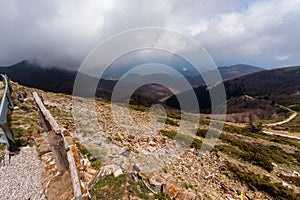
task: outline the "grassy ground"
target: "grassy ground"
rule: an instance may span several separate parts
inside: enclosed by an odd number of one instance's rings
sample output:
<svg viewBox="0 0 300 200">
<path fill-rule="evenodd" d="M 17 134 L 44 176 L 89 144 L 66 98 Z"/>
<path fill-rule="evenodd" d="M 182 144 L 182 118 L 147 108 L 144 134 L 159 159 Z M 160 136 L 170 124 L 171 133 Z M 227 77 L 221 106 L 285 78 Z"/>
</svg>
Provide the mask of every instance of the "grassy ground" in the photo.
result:
<svg viewBox="0 0 300 200">
<path fill-rule="evenodd" d="M 244 166 L 232 164 L 233 163 L 228 163 L 229 167 L 230 170 L 235 174 L 236 178 L 247 184 L 255 190 L 256 189 L 265 192 L 275 199 L 282 200 L 288 199 L 291 200 L 295 200 L 300 198 L 299 194 L 296 194 L 293 190 L 283 186 L 282 183 L 278 182 L 273 182 L 271 178 L 267 175 L 259 174 L 252 171 L 248 171 Z"/>
<path fill-rule="evenodd" d="M 0 143 L 0 163 L 4 158 L 4 151 L 6 147 L 4 144 Z"/>
<path fill-rule="evenodd" d="M 34 133 L 41 132 L 43 131 L 39 120 L 40 119 L 39 115 L 37 111 L 37 108 L 33 99 L 31 96 L 31 89 L 26 88 L 18 85 L 16 84 L 12 84 L 13 93 L 12 94 L 13 101 L 17 109 L 15 109 L 11 112 L 8 113 L 8 121 L 13 133 L 16 143 L 20 146 L 24 146 L 29 144 L 33 144 L 33 142 L 32 137 Z M 21 102 L 17 100 L 17 97 L 18 93 L 27 93 L 28 95 L 28 99 L 22 103 Z"/>
<path fill-rule="evenodd" d="M 250 186 L 254 186 L 258 190 L 266 192 L 275 199 L 299 199 L 299 186 L 296 182 L 295 178 L 292 176 L 292 172 L 300 170 L 299 164 L 300 160 L 300 142 L 296 140 L 274 136 L 266 135 L 260 131 L 254 132 L 249 131 L 247 128 L 239 128 L 231 126 L 224 126 L 224 132 L 220 137 L 222 143 L 214 147 L 216 150 L 227 155 L 229 163 L 229 169 L 236 174 L 236 177 Z M 295 189 L 289 189 L 281 184 L 283 181 L 287 181 Z M 291 175 L 283 175 L 284 172 L 287 172 Z"/>
<path fill-rule="evenodd" d="M 247 126 L 243 128 L 232 126 L 226 124 L 222 133 L 219 138 L 219 142 L 213 149 L 213 151 L 219 152 L 227 158 L 230 171 L 234 174 L 236 178 L 254 188 L 257 190 L 265 192 L 272 197 L 278 199 L 295 199 L 299 198 L 299 178 L 288 175 L 283 175 L 281 168 L 291 172 L 294 170 L 299 171 L 300 153 L 300 142 L 292 139 L 279 137 L 274 135 L 270 136 L 263 133 L 258 129 L 254 129 Z M 183 142 L 190 142 L 192 147 L 196 149 L 200 149 L 202 144 L 202 140 L 206 135 L 207 129 L 199 129 L 196 135 L 199 137 L 193 139 L 189 136 L 183 135 L 173 130 L 162 130 L 160 133 L 170 138 L 175 138 Z M 294 190 L 283 186 L 281 181 L 286 181 L 296 189 Z"/>
<path fill-rule="evenodd" d="M 92 200 L 105 199 L 109 200 L 113 200 L 124 199 L 126 196 L 129 200 L 133 197 L 141 199 L 150 200 L 166 200 L 170 199 L 169 197 L 162 195 L 158 195 L 150 193 L 150 192 L 143 182 L 139 181 L 140 182 L 134 182 L 130 176 L 129 174 L 123 174 L 116 178 L 112 176 L 108 176 L 103 179 L 96 184 L 90 191 L 91 197 L 92 195 Z"/>
<path fill-rule="evenodd" d="M 273 127 L 274 130 L 287 131 L 293 133 L 299 133 L 298 137 L 299 135 L 300 137 L 300 112 L 298 112 L 298 114 L 294 119 L 287 123 Z"/>
</svg>

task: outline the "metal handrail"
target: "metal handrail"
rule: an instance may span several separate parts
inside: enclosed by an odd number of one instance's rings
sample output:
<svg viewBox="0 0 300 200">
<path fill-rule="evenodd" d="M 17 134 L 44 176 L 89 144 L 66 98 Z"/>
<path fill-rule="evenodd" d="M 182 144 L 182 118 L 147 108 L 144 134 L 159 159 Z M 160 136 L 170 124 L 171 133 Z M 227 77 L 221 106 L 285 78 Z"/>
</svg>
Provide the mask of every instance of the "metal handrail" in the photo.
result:
<svg viewBox="0 0 300 200">
<path fill-rule="evenodd" d="M 13 151 L 19 150 L 15 142 L 12 135 L 12 132 L 7 122 L 7 111 L 8 109 L 13 110 L 14 106 L 11 96 L 11 89 L 7 75 L 0 74 L 0 78 L 4 81 L 5 85 L 5 87 L 1 102 L 0 109 L 0 143 L 3 143 L 7 145 L 8 150 Z"/>
</svg>

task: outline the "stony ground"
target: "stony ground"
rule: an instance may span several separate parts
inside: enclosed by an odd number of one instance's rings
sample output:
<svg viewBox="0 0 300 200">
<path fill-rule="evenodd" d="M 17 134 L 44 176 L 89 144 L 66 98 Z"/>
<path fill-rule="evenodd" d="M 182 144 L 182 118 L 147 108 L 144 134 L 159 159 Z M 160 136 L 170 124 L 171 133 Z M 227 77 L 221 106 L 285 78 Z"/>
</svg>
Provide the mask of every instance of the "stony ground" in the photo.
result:
<svg viewBox="0 0 300 200">
<path fill-rule="evenodd" d="M 96 101 L 96 105 L 87 106 L 80 100 L 77 106 L 80 110 L 78 117 L 82 121 L 74 121 L 72 113 L 72 97 L 67 95 L 38 91 L 43 98 L 46 106 L 61 126 L 72 131 L 77 131 L 81 144 L 86 147 L 86 154 L 100 162 L 99 166 L 111 164 L 112 160 L 126 172 L 126 160 L 139 164 L 143 169 L 143 163 L 147 161 L 151 164 L 166 160 L 159 156 L 153 156 L 155 152 L 161 149 L 168 150 L 164 153 L 173 161 L 163 167 L 159 166 L 150 176 L 145 178 L 157 186 L 166 184 L 169 189 L 169 194 L 173 192 L 186 194 L 193 197 L 189 199 L 288 199 L 286 198 L 274 198 L 279 195 L 290 195 L 291 199 L 298 199 L 299 195 L 299 160 L 299 145 L 298 141 L 246 131 L 244 126 L 240 127 L 229 123 L 224 128 L 222 134 L 214 152 L 201 160 L 194 150 L 198 144 L 194 144 L 193 148 L 189 149 L 180 156 L 173 156 L 170 146 L 173 131 L 184 133 L 178 127 L 179 121 L 185 121 L 172 117 L 163 127 L 159 126 L 164 123 L 160 116 L 155 121 L 158 127 L 150 126 L 154 124 L 147 115 L 147 111 L 141 106 L 131 110 L 130 114 L 136 123 L 133 129 L 131 124 L 121 124 L 130 120 L 123 120 L 128 116 L 123 113 L 122 106 L 117 106 L 115 110 L 120 121 L 112 117 L 112 110 L 109 103 L 101 101 Z M 15 84 L 14 87 L 19 91 L 25 90 L 28 94 L 28 101 L 19 105 L 22 109 L 15 111 L 12 119 L 20 122 L 19 128 L 24 130 L 24 114 L 33 119 L 34 108 L 30 106 L 33 99 L 29 96 L 32 90 Z M 118 179 L 108 179 L 101 180 L 95 190 L 102 192 L 120 191 Z M 140 181 L 132 185 L 140 184 L 140 189 L 146 195 L 149 191 Z M 97 155 L 100 151 L 100 154 L 116 155 L 118 157 L 107 158 L 108 161 Z M 184 130 L 195 130 L 194 123 L 188 123 Z M 200 132 L 195 139 L 201 143 L 203 139 Z M 32 128 L 36 121 L 25 121 Z M 206 130 L 207 124 L 200 123 L 202 129 Z M 161 129 L 166 130 L 165 134 L 156 131 Z M 129 194 L 135 193 L 128 189 Z M 119 179 L 127 178 L 129 176 L 124 176 Z M 28 110 L 22 114 L 21 110 Z M 271 169 L 265 167 L 266 163 Z M 33 131 L 28 128 L 28 133 Z M 268 195 L 267 190 L 273 198 Z M 84 130 L 79 129 L 84 126 Z M 16 131 L 18 127 L 14 127 Z"/>
<path fill-rule="evenodd" d="M 16 200 L 14 199 L 23 200 L 41 200 L 46 198 L 43 193 L 42 186 L 40 181 L 41 171 L 42 170 L 41 163 L 37 156 L 35 147 L 21 147 L 19 154 L 14 155 L 12 156 L 6 155 L 0 166 L 0 199 L 7 199 Z"/>
</svg>

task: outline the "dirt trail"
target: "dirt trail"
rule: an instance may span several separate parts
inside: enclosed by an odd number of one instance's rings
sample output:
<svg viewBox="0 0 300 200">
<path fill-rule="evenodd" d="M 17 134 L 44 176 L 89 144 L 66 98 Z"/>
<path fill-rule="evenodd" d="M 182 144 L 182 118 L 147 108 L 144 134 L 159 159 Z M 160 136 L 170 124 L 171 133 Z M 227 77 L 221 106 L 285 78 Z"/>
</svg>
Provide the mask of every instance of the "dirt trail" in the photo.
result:
<svg viewBox="0 0 300 200">
<path fill-rule="evenodd" d="M 297 112 L 289 108 L 282 105 L 277 104 L 278 106 L 287 110 L 292 113 L 287 119 L 281 120 L 283 121 L 268 124 L 264 124 L 264 126 L 272 126 L 281 125 L 286 123 L 294 119 L 298 114 Z"/>
<path fill-rule="evenodd" d="M 298 114 L 297 112 L 285 106 L 277 104 L 278 106 L 287 110 L 292 113 L 291 114 L 288 118 L 287 118 L 281 121 L 273 123 L 268 124 L 264 124 L 264 126 L 270 127 L 284 124 L 289 122 L 295 118 Z M 279 133 L 273 130 L 263 130 L 263 133 L 271 135 L 277 135 L 283 137 L 294 139 L 300 140 L 300 137 L 295 136 L 282 133 Z"/>
<path fill-rule="evenodd" d="M 263 133 L 271 135 L 277 135 L 283 137 L 294 139 L 300 140 L 300 137 L 290 135 L 279 133 L 274 132 L 272 131 L 273 132 L 269 131 L 263 131 Z"/>
</svg>

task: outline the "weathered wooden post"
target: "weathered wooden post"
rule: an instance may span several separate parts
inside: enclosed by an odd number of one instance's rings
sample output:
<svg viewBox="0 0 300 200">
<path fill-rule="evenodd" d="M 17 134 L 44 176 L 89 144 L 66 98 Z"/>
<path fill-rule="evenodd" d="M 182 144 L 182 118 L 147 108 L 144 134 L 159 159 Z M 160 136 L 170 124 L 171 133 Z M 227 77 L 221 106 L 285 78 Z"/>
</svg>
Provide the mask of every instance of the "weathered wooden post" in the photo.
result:
<svg viewBox="0 0 300 200">
<path fill-rule="evenodd" d="M 60 131 L 59 127 L 55 120 L 52 116 L 50 112 L 46 109 L 37 93 L 35 92 L 34 91 L 33 96 L 34 97 L 36 104 L 37 104 L 40 111 L 45 118 L 49 123 L 51 125 L 55 125 L 49 130 L 47 134 L 49 143 L 56 162 L 57 167 L 59 172 L 62 172 L 68 169 L 69 165 L 68 164 L 67 155 L 64 142 L 62 137 Z"/>
<path fill-rule="evenodd" d="M 75 163 L 73 154 L 68 144 L 67 143 L 66 139 L 65 139 L 61 129 L 51 114 L 46 108 L 40 98 L 36 92 L 33 92 L 33 96 L 37 104 L 44 122 L 47 127 L 47 129 L 51 129 L 48 132 L 48 140 L 59 170 L 64 171 L 68 169 L 70 169 L 71 176 L 73 185 L 74 195 L 76 200 L 82 200 L 82 195 L 80 183 L 77 170 Z"/>
<path fill-rule="evenodd" d="M 70 167 L 69 166 L 67 158 L 67 155 L 63 139 L 60 134 L 57 134 L 52 130 L 47 133 L 48 139 L 51 149 L 52 152 L 56 162 L 58 170 L 59 171 L 61 172 L 66 170 Z"/>
</svg>

